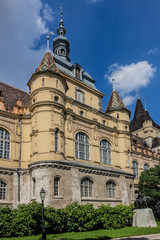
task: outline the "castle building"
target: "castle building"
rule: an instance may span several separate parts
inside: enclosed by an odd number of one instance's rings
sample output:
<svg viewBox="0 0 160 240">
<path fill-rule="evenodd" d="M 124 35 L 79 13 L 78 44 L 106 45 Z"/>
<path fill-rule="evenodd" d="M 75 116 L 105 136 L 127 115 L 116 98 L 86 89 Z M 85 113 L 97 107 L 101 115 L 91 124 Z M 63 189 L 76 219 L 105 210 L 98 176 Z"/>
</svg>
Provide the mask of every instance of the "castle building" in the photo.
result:
<svg viewBox="0 0 160 240">
<path fill-rule="evenodd" d="M 28 203 L 35 200 L 40 202 L 40 192 L 43 187 L 46 192 L 45 204 L 59 208 L 76 201 L 82 204 L 91 203 L 96 207 L 101 204 L 109 204 L 113 206 L 119 204 L 129 204 L 133 202 L 135 198 L 135 187 L 137 183 L 140 172 L 146 168 L 156 166 L 159 162 L 159 139 L 160 127 L 153 122 L 147 111 L 144 110 L 140 99 L 138 99 L 134 118 L 130 124 L 130 112 L 125 106 L 117 92 L 113 90 L 105 112 L 102 111 L 102 99 L 104 94 L 97 90 L 94 79 L 84 70 L 80 64 L 72 64 L 69 57 L 70 49 L 70 43 L 66 36 L 66 30 L 63 23 L 62 12 L 59 26 L 57 30 L 57 36 L 53 42 L 53 54 L 48 50 L 45 54 L 40 64 L 29 80 L 28 85 L 31 94 L 29 94 L 0 82 L 0 204 L 9 204 L 15 207 L 19 204 L 24 203 Z"/>
</svg>

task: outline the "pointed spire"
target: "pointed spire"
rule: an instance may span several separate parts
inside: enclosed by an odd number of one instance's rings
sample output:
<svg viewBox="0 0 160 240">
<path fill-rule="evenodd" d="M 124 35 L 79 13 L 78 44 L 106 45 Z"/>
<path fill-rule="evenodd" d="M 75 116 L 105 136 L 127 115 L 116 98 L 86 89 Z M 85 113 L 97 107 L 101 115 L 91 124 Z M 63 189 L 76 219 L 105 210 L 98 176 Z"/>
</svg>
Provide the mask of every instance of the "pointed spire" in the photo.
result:
<svg viewBox="0 0 160 240">
<path fill-rule="evenodd" d="M 70 43 L 65 35 L 66 34 L 66 30 L 63 23 L 63 16 L 62 18 L 63 13 L 62 8 L 62 4 L 60 8 L 61 10 L 61 14 L 60 12 L 61 16 L 59 26 L 57 29 L 57 32 L 58 36 L 54 39 L 53 44 L 53 52 L 55 56 L 57 55 L 61 57 L 64 60 L 70 61 L 69 55 L 70 51 Z"/>
<path fill-rule="evenodd" d="M 46 72 L 51 72 L 60 74 L 60 73 L 52 56 L 50 52 L 46 52 L 38 68 L 36 69 L 35 74 Z"/>
<path fill-rule="evenodd" d="M 63 19 L 62 15 L 63 17 L 62 5 L 61 3 L 60 10 L 61 8 L 61 14 L 60 12 L 61 16 L 60 23 L 59 22 L 59 27 L 57 29 L 57 34 L 60 36 L 61 35 L 65 36 L 66 32 L 66 29 L 64 27 Z"/>
<path fill-rule="evenodd" d="M 129 109 L 127 109 L 122 100 L 118 94 L 117 91 L 114 90 L 111 95 L 106 109 L 105 111 L 106 113 L 110 111 L 114 111 L 118 110 L 123 109 L 129 112 L 129 116 L 131 113 Z"/>
<path fill-rule="evenodd" d="M 137 101 L 134 115 L 134 119 L 136 119 L 140 118 L 140 117 L 145 115 L 145 110 L 143 106 L 142 102 L 140 98 L 138 98 Z"/>
</svg>

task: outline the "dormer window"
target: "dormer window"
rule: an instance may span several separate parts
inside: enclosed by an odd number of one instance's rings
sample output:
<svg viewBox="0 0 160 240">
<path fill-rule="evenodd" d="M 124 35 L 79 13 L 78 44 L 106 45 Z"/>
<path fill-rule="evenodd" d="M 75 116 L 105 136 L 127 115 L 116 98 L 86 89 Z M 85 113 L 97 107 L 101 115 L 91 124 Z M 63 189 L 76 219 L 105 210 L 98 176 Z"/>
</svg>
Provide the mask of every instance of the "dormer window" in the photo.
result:
<svg viewBox="0 0 160 240">
<path fill-rule="evenodd" d="M 78 67 L 76 67 L 76 77 L 80 79 L 80 68 Z"/>
</svg>

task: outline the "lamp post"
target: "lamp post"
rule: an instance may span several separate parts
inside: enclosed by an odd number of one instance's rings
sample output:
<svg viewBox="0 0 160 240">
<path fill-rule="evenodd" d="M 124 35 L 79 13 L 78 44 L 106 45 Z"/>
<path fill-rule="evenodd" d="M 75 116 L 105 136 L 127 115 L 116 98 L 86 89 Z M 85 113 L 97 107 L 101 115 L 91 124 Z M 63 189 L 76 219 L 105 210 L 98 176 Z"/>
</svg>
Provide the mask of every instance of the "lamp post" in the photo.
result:
<svg viewBox="0 0 160 240">
<path fill-rule="evenodd" d="M 44 201 L 46 193 L 44 189 L 42 188 L 41 192 L 40 190 L 40 195 L 42 202 L 42 240 L 46 240 L 46 232 L 45 228 L 44 215 Z"/>
</svg>

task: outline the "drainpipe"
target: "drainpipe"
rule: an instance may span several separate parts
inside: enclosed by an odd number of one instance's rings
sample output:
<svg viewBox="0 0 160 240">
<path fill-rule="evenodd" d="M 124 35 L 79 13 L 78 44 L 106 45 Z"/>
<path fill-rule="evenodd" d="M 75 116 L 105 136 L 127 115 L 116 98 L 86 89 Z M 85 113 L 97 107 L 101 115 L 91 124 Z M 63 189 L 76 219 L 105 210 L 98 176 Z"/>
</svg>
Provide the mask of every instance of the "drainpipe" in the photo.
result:
<svg viewBox="0 0 160 240">
<path fill-rule="evenodd" d="M 20 141 L 19 156 L 19 165 L 17 169 L 18 181 L 18 201 L 20 205 L 20 175 L 19 171 L 21 166 L 21 146 L 22 132 L 22 115 L 20 115 L 21 119 L 20 117 Z"/>
</svg>

